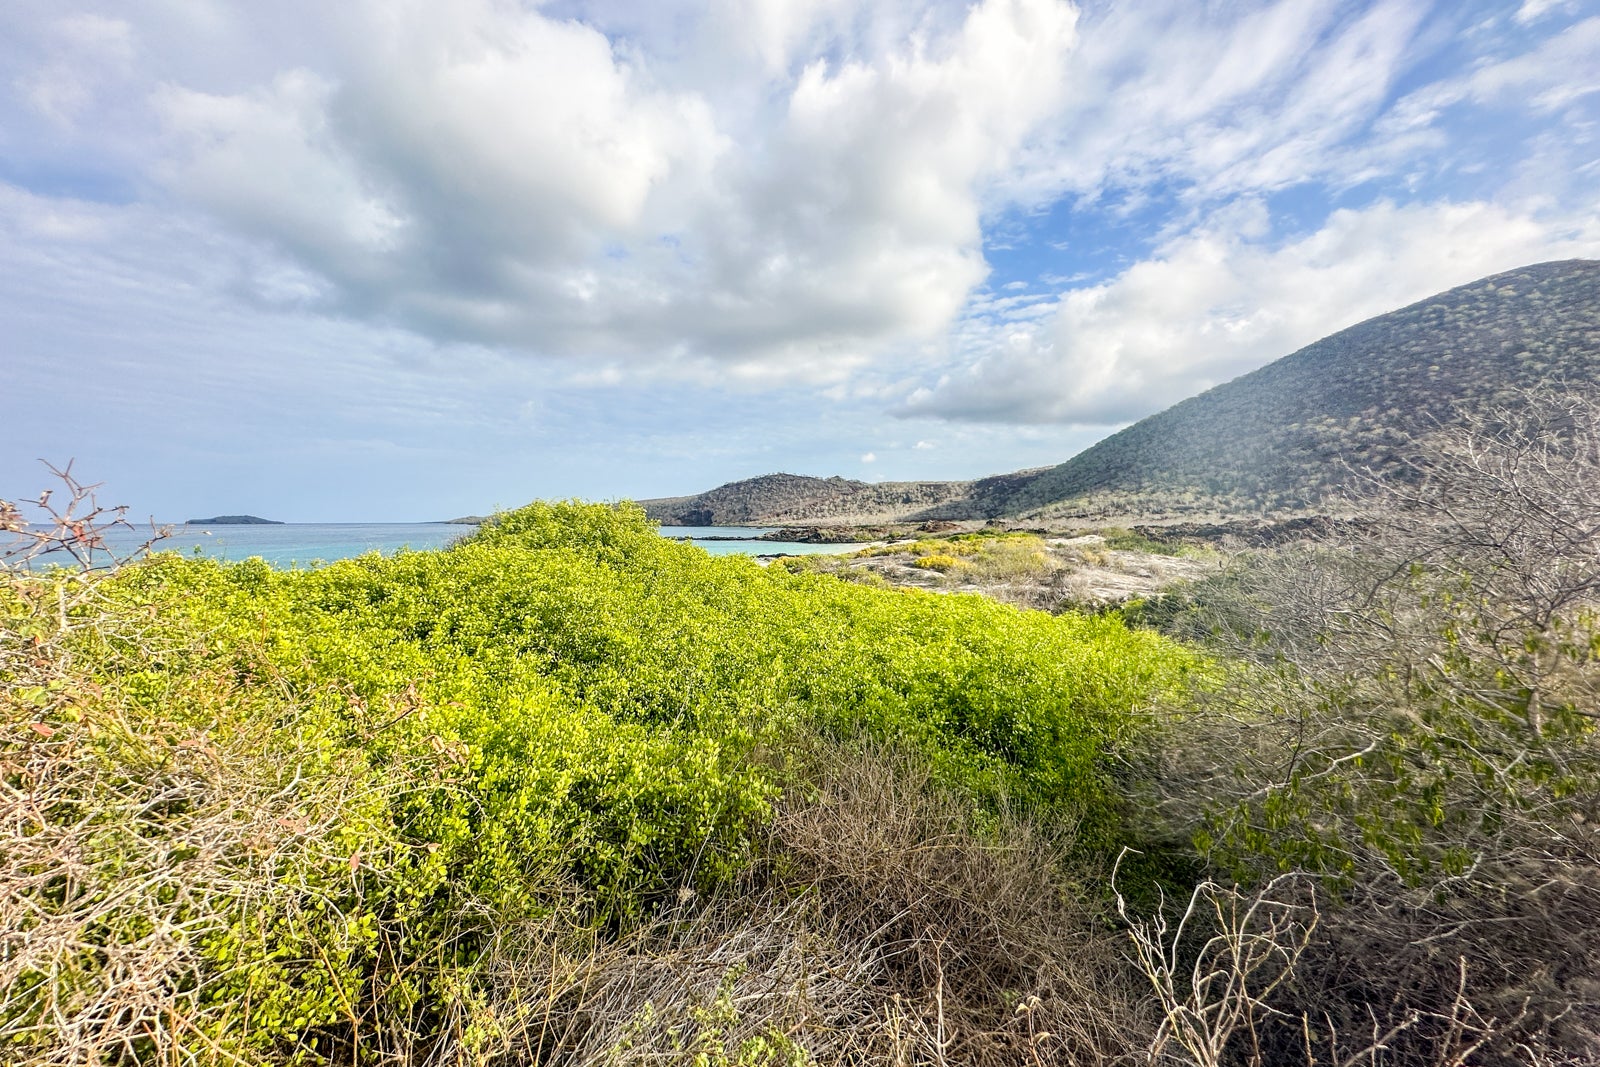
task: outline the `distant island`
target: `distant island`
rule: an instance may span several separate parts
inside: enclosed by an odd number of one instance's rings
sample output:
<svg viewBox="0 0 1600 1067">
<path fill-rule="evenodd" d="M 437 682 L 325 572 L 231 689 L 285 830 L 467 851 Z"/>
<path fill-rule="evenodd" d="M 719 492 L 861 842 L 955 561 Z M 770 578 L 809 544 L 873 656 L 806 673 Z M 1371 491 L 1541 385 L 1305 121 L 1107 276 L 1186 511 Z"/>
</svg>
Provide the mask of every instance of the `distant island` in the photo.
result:
<svg viewBox="0 0 1600 1067">
<path fill-rule="evenodd" d="M 284 522 L 251 515 L 224 515 L 208 518 L 187 520 L 189 525 L 284 525 Z"/>
<path fill-rule="evenodd" d="M 445 524 L 465 525 L 483 525 L 486 521 L 486 517 L 482 516 L 465 516 L 461 517 L 445 520 Z"/>
</svg>

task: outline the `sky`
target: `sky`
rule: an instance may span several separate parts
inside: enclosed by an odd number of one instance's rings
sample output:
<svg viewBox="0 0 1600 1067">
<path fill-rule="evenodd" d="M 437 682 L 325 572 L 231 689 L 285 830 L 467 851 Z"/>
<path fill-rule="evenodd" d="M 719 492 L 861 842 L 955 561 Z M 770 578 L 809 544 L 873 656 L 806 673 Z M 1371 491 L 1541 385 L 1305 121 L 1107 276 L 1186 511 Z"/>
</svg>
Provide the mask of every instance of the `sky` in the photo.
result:
<svg viewBox="0 0 1600 1067">
<path fill-rule="evenodd" d="M 51 483 L 42 458 L 104 485 L 101 499 L 165 521 L 240 511 L 291 521 L 426 521 L 551 498 L 619 499 L 679 495 L 774 471 L 877 480 L 966 478 L 1060 462 L 1120 427 L 1367 318 L 1488 274 L 1554 258 L 1600 258 L 1600 0 L 1217 0 L 900 2 L 896 0 L 348 0 L 0 1 L 0 498 L 29 498 Z"/>
</svg>

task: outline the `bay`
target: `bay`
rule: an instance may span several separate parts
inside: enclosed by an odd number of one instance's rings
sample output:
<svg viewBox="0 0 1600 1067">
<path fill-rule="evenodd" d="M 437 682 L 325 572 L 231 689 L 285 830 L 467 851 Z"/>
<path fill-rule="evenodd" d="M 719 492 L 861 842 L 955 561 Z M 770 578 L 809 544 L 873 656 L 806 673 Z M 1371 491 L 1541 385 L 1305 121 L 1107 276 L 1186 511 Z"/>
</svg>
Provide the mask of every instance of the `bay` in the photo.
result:
<svg viewBox="0 0 1600 1067">
<path fill-rule="evenodd" d="M 169 535 L 156 543 L 153 549 L 228 561 L 259 557 L 276 567 L 310 566 L 374 552 L 390 555 L 403 550 L 421 551 L 444 547 L 476 530 L 474 525 L 442 523 L 295 523 L 278 525 L 186 524 L 173 526 Z M 858 547 L 850 545 L 818 545 L 758 540 L 769 529 L 750 527 L 661 527 L 661 535 L 691 542 L 715 555 L 743 554 L 761 556 L 839 553 Z M 114 557 L 126 558 L 152 537 L 149 527 L 134 530 L 112 529 L 105 534 L 106 546 Z M 49 557 L 45 562 L 59 562 L 58 557 Z"/>
</svg>

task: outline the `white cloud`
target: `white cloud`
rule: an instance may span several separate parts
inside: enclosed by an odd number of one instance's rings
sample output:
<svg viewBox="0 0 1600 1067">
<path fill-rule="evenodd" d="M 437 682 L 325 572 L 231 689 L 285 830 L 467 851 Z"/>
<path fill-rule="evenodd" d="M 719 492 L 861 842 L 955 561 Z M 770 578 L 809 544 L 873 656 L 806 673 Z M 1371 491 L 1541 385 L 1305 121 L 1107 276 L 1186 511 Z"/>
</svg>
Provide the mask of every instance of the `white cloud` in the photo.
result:
<svg viewBox="0 0 1600 1067">
<path fill-rule="evenodd" d="M 1427 9 L 1412 0 L 1382 0 L 1362 8 L 1335 0 L 1281 0 L 1222 8 L 1183 2 L 1110 5 L 1083 25 L 1083 45 L 1071 63 L 1068 93 L 1075 103 L 1013 173 L 1014 195 L 1043 202 L 1066 192 L 1091 198 L 1173 182 L 1202 198 L 1268 190 L 1346 174 L 1345 144 L 1381 111 L 1388 92 L 1405 67 Z"/>
<path fill-rule="evenodd" d="M 406 221 L 362 173 L 331 128 L 325 111 L 335 86 L 312 72 L 297 69 L 278 76 L 271 85 L 248 95 L 224 96 L 164 87 L 155 102 L 185 160 L 168 175 L 174 186 L 247 232 L 268 238 L 296 257 L 334 276 L 375 278 L 383 271 L 383 258 L 398 249 Z"/>
<path fill-rule="evenodd" d="M 864 464 L 870 464 L 876 462 L 877 456 L 873 452 L 868 452 L 860 455 L 860 462 Z"/>
<path fill-rule="evenodd" d="M 971 323 L 964 344 L 976 362 L 911 395 L 901 414 L 979 420 L 1108 425 L 1140 417 L 1275 359 L 1347 326 L 1476 278 L 1541 259 L 1600 256 L 1600 221 L 1588 215 L 1550 220 L 1481 202 L 1403 207 L 1384 202 L 1367 209 L 1335 212 L 1319 231 L 1282 245 L 1263 239 L 1263 211 L 1242 207 L 1208 227 L 1172 240 L 1154 255 L 1104 284 L 1070 291 L 1061 298 L 1052 321 L 1035 329 L 988 319 Z"/>
<path fill-rule="evenodd" d="M 719 45 L 750 53 L 758 59 L 767 73 L 778 77 L 788 71 L 796 56 L 803 53 L 807 44 L 815 44 L 814 34 L 819 25 L 833 27 L 839 18 L 848 18 L 856 5 L 847 0 L 718 0 L 712 7 L 710 23 Z"/>
<path fill-rule="evenodd" d="M 1484 62 L 1468 73 L 1429 84 L 1400 100 L 1381 124 L 1387 130 L 1407 130 L 1437 122 L 1445 110 L 1466 101 L 1477 105 L 1508 104 L 1536 112 L 1552 112 L 1600 90 L 1600 16 L 1573 24 L 1523 53 Z"/>
<path fill-rule="evenodd" d="M 1577 7 L 1577 0 L 1524 0 L 1513 17 L 1517 23 L 1526 25 L 1537 21 L 1556 10 L 1569 11 Z"/>
<path fill-rule="evenodd" d="M 1075 11 L 1061 0 L 984 0 L 958 20 L 882 41 L 869 28 L 833 59 L 814 58 L 777 84 L 766 111 L 752 117 L 698 92 L 669 88 L 677 74 L 588 26 L 489 0 L 466 0 L 451 7 L 413 1 L 362 5 L 339 22 L 348 38 L 336 70 L 289 69 L 243 93 L 167 87 L 157 96 L 172 148 L 165 171 L 173 189 L 230 225 L 269 241 L 304 270 L 326 277 L 341 312 L 403 322 L 434 336 L 502 344 L 544 355 L 572 355 L 638 364 L 666 373 L 762 380 L 837 378 L 889 343 L 945 330 L 987 269 L 981 251 L 981 192 L 1061 103 L 1063 62 L 1074 44 Z M 787 64 L 822 14 L 770 2 L 749 14 L 766 27 L 758 45 L 765 79 Z"/>
</svg>

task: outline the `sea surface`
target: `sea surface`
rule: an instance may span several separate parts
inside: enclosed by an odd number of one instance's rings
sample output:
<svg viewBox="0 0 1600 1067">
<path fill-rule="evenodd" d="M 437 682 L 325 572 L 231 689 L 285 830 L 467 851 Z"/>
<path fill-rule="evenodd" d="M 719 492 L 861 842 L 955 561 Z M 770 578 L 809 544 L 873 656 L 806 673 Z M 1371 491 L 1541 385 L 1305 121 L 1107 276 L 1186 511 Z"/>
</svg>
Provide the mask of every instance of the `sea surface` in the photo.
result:
<svg viewBox="0 0 1600 1067">
<path fill-rule="evenodd" d="M 169 536 L 154 544 L 155 551 L 171 551 L 229 561 L 259 557 L 277 567 L 310 566 L 374 552 L 390 555 L 403 550 L 438 549 L 477 530 L 473 525 L 439 523 L 296 523 L 280 525 L 174 525 Z M 663 536 L 690 541 L 714 555 L 743 554 L 755 556 L 791 555 L 844 552 L 858 546 L 821 545 L 755 540 L 768 529 L 745 527 L 661 527 Z M 133 553 L 152 536 L 149 528 L 131 530 L 115 529 L 106 534 L 107 548 L 120 559 Z M 50 561 L 67 562 L 51 556 Z"/>
</svg>

